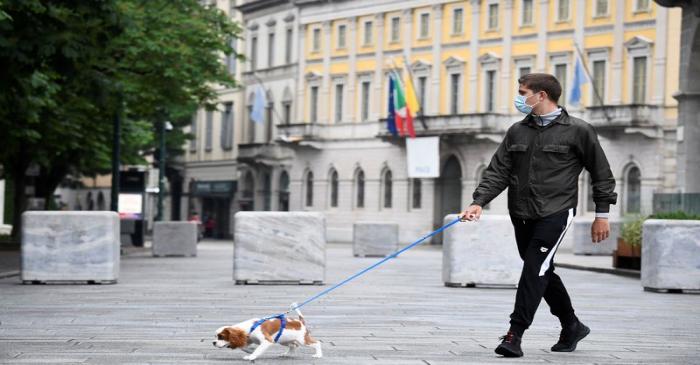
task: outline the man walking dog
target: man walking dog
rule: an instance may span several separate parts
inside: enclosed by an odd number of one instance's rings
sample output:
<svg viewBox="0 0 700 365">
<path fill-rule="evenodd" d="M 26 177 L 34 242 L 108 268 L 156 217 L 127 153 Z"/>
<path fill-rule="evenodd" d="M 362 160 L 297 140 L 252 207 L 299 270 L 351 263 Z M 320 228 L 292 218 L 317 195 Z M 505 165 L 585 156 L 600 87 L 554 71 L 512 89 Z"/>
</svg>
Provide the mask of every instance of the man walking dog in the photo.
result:
<svg viewBox="0 0 700 365">
<path fill-rule="evenodd" d="M 515 101 L 515 107 L 527 117 L 510 127 L 473 194 L 473 202 L 461 215 L 462 220 L 474 221 L 479 219 L 483 207 L 508 187 L 508 206 L 523 267 L 517 290 L 514 309 L 510 317 L 510 328 L 495 352 L 506 357 L 522 357 L 521 340 L 524 332 L 530 325 L 542 298 L 548 303 L 552 314 L 560 320 L 562 328 L 559 340 L 550 350 L 557 352 L 570 352 L 575 350 L 578 342 L 589 334 L 590 330 L 576 316 L 568 293 L 561 279 L 554 271 L 553 258 L 575 214 L 578 192 L 578 177 L 584 167 L 592 178 L 593 198 L 596 205 L 595 216 L 591 229 L 592 242 L 597 243 L 607 238 L 609 234 L 608 212 L 610 204 L 616 204 L 615 181 L 594 129 L 587 123 L 568 114 L 557 102 L 561 94 L 561 85 L 555 77 L 548 74 L 536 73 L 525 75 L 519 79 L 519 89 Z"/>
</svg>

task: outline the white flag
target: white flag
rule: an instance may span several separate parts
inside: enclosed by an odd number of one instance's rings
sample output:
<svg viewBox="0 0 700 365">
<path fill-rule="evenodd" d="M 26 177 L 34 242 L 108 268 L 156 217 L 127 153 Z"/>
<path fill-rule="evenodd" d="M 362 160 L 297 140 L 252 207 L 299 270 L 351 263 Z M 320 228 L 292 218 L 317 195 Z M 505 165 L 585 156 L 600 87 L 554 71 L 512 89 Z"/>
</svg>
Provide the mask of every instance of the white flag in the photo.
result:
<svg viewBox="0 0 700 365">
<path fill-rule="evenodd" d="M 406 143 L 408 174 L 409 178 L 432 178 L 439 177 L 439 137 L 424 137 L 416 138 L 406 139 Z"/>
</svg>

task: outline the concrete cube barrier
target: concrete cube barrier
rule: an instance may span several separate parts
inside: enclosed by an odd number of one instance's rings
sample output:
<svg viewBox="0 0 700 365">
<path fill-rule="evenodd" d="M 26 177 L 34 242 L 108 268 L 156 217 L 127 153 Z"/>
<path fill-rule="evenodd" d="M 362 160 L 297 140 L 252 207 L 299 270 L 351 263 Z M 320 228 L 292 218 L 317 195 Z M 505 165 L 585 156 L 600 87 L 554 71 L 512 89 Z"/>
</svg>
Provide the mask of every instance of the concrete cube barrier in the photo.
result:
<svg viewBox="0 0 700 365">
<path fill-rule="evenodd" d="M 104 211 L 30 211 L 23 214 L 22 221 L 21 280 L 25 283 L 115 283 L 118 279 L 120 262 L 119 217 L 117 213 Z"/>
<path fill-rule="evenodd" d="M 518 282 L 522 266 L 522 262 L 518 254 L 513 228 L 509 216 L 486 214 L 477 222 L 461 222 L 444 231 L 443 246 L 443 280 L 446 286 L 499 286 L 516 287 Z M 459 216 L 449 215 L 444 220 L 445 224 L 451 222 Z"/>
<path fill-rule="evenodd" d="M 373 256 L 384 257 L 398 250 L 398 241 L 399 227 L 397 223 L 377 222 L 358 222 L 353 224 L 353 252 L 354 256 L 359 257 Z"/>
<path fill-rule="evenodd" d="M 153 256 L 197 256 L 197 222 L 189 222 L 179 221 L 177 222 L 156 222 L 154 226 L 152 250 Z"/>
<path fill-rule="evenodd" d="M 322 284 L 325 278 L 326 252 L 326 233 L 325 218 L 323 214 L 314 212 L 238 212 L 235 216 L 233 275 L 236 284 Z"/>
<path fill-rule="evenodd" d="M 686 220 L 669 220 L 649 219 L 644 222 L 643 227 L 642 248 L 641 281 L 643 287 L 647 290 L 669 290 L 673 291 L 692 290 L 700 290 L 700 221 Z"/>
<path fill-rule="evenodd" d="M 574 242 L 574 247 L 573 252 L 577 255 L 612 255 L 613 251 L 617 248 L 617 239 L 620 235 L 623 222 L 619 219 L 615 218 L 609 218 L 610 230 L 610 234 L 607 239 L 599 243 L 592 243 L 591 238 L 591 227 L 593 218 L 587 219 L 576 219 L 568 231 L 574 231 L 566 234 L 573 234 Z"/>
</svg>

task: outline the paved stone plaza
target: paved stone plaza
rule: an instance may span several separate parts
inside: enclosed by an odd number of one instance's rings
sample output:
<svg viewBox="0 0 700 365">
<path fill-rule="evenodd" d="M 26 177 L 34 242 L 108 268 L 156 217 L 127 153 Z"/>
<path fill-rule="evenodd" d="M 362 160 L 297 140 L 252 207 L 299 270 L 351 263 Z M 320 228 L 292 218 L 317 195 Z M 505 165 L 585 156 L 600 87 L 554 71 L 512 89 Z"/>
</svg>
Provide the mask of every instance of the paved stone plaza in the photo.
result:
<svg viewBox="0 0 700 365">
<path fill-rule="evenodd" d="M 543 305 L 524 341 L 525 358 L 512 360 L 498 358 L 492 351 L 506 328 L 515 292 L 511 289 L 447 288 L 441 284 L 441 253 L 438 247 L 423 246 L 415 249 L 320 300 L 305 307 L 303 311 L 315 337 L 323 341 L 325 358 L 317 360 L 310 357 L 312 349 L 302 349 L 294 358 L 279 358 L 283 348 L 273 347 L 255 363 L 262 364 L 494 364 L 517 363 L 619 364 L 660 363 L 699 364 L 700 295 L 650 293 L 642 291 L 639 280 L 606 274 L 564 269 L 558 270 L 571 291 L 579 315 L 593 331 L 576 352 L 568 354 L 549 353 L 549 348 L 558 338 L 558 324 Z M 159 363 L 216 364 L 245 363 L 242 352 L 213 348 L 214 331 L 220 326 L 281 311 L 292 301 L 301 301 L 325 288 L 320 286 L 237 286 L 233 284 L 231 266 L 233 246 L 224 242 L 202 242 L 197 257 L 177 258 L 152 258 L 148 250 L 132 251 L 122 259 L 119 283 L 115 285 L 20 285 L 17 277 L 0 279 L 0 364 L 48 363 L 133 364 Z M 327 283 L 335 283 L 378 259 L 352 257 L 352 245 L 333 245 L 328 248 Z"/>
</svg>

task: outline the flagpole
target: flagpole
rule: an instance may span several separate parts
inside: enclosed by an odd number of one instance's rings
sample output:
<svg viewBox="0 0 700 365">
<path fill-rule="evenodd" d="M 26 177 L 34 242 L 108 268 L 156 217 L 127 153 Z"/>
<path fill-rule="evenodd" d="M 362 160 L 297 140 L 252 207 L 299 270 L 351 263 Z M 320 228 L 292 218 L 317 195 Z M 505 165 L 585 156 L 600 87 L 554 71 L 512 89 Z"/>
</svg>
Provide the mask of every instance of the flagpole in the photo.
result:
<svg viewBox="0 0 700 365">
<path fill-rule="evenodd" d="M 585 72 L 591 81 L 591 86 L 595 95 L 596 99 L 600 102 L 602 110 L 608 123 L 612 122 L 611 121 L 611 117 L 608 115 L 607 108 L 604 101 L 595 86 L 595 80 L 592 76 L 587 66 L 586 62 L 584 62 L 584 58 L 582 53 L 578 46 L 577 42 L 575 40 L 573 43 Z"/>
</svg>

